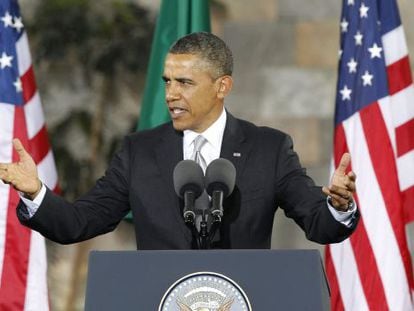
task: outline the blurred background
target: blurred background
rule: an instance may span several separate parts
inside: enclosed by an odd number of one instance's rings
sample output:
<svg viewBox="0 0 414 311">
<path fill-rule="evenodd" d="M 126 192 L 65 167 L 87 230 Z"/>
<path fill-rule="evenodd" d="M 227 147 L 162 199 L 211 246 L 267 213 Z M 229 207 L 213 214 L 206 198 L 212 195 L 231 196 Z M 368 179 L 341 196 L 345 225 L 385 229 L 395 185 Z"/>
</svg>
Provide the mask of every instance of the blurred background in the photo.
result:
<svg viewBox="0 0 414 311">
<path fill-rule="evenodd" d="M 71 200 L 86 192 L 96 179 L 103 174 L 108 162 L 123 136 L 136 129 L 154 28 L 160 4 L 160 0 L 102 0 L 98 1 L 78 0 L 19 0 L 29 39 L 37 82 L 43 105 L 47 125 L 58 168 L 59 180 L 64 196 Z M 212 32 L 223 38 L 229 45 L 235 56 L 234 89 L 225 104 L 231 113 L 260 125 L 275 127 L 289 133 L 293 138 L 302 163 L 318 184 L 327 184 L 332 143 L 334 106 L 336 87 L 341 1 L 327 0 L 213 0 L 211 4 Z M 114 232 L 76 245 L 62 246 L 47 240 L 49 285 L 52 310 L 83 310 L 88 253 L 91 249 L 124 250 L 136 250 L 136 244 L 132 224 L 124 220 Z M 272 248 L 317 248 L 323 256 L 323 247 L 308 241 L 297 226 L 278 211 L 275 220 Z M 414 5 L 412 0 L 398 0 L 411 56 L 414 50 Z"/>
</svg>

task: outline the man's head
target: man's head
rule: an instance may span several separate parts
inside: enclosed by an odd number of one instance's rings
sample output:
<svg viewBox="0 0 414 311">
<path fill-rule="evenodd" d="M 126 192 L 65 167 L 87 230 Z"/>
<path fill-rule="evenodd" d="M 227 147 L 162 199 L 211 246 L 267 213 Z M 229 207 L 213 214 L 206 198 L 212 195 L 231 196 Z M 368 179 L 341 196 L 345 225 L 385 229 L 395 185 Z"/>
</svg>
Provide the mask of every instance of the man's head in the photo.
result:
<svg viewBox="0 0 414 311">
<path fill-rule="evenodd" d="M 188 35 L 181 38 L 174 43 L 166 57 L 163 77 L 166 87 L 166 99 L 170 113 L 175 129 L 182 131 L 188 129 L 198 132 L 202 132 L 208 128 L 220 115 L 223 109 L 224 101 L 225 96 L 230 92 L 232 85 L 232 80 L 231 76 L 233 67 L 232 53 L 225 43 L 218 37 L 209 33 L 200 32 Z"/>
<path fill-rule="evenodd" d="M 213 78 L 214 79 L 225 75 L 232 76 L 233 68 L 233 57 L 231 51 L 224 41 L 212 33 L 202 32 L 196 32 L 185 36 L 179 39 L 173 44 L 169 50 L 169 54 L 186 54 L 197 55 L 205 64 L 209 69 Z"/>
</svg>

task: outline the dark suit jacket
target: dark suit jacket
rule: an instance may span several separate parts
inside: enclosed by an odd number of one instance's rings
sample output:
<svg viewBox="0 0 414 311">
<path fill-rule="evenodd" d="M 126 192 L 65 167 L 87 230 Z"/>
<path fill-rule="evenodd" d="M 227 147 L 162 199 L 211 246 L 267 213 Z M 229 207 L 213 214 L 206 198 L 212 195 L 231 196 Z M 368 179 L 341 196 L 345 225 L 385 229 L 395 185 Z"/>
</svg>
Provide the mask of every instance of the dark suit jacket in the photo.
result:
<svg viewBox="0 0 414 311">
<path fill-rule="evenodd" d="M 71 243 L 81 241 L 113 230 L 131 208 L 133 214 L 138 248 L 143 249 L 187 249 L 193 246 L 191 231 L 186 226 L 182 217 L 182 203 L 174 192 L 172 175 L 175 165 L 183 159 L 182 133 L 174 130 L 170 122 L 151 130 L 132 134 L 125 138 L 122 149 L 115 155 L 104 177 L 98 180 L 92 190 L 72 204 L 65 201 L 48 190 L 43 202 L 35 215 L 28 220 L 22 202 L 18 207 L 18 217 L 22 223 L 38 231 L 48 238 L 61 243 Z M 304 230 L 308 239 L 321 243 L 339 242 L 349 236 L 354 229 L 358 219 L 354 221 L 352 227 L 348 228 L 335 220 L 327 208 L 326 199 L 322 192 L 306 174 L 299 162 L 297 154 L 293 151 L 292 142 L 289 136 L 277 130 L 265 127 L 258 127 L 248 122 L 237 119 L 228 114 L 222 145 L 221 157 L 228 159 L 235 165 L 237 172 L 235 191 L 224 202 L 224 217 L 220 232 L 220 240 L 216 243 L 216 247 L 227 248 L 270 248 L 271 237 L 274 214 L 278 206 Z"/>
</svg>

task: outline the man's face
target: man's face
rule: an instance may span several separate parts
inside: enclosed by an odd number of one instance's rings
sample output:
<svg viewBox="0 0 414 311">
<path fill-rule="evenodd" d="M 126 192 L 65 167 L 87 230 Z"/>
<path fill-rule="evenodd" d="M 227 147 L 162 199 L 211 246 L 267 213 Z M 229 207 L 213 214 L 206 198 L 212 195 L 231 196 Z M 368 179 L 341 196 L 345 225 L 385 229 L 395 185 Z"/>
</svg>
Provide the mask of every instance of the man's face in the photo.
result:
<svg viewBox="0 0 414 311">
<path fill-rule="evenodd" d="M 189 129 L 200 133 L 207 129 L 221 114 L 223 107 L 223 97 L 219 95 L 220 83 L 220 78 L 214 80 L 204 61 L 200 59 L 197 55 L 187 54 L 168 54 L 166 58 L 163 77 L 165 83 L 166 99 L 173 125 L 175 129 L 181 131 Z"/>
</svg>

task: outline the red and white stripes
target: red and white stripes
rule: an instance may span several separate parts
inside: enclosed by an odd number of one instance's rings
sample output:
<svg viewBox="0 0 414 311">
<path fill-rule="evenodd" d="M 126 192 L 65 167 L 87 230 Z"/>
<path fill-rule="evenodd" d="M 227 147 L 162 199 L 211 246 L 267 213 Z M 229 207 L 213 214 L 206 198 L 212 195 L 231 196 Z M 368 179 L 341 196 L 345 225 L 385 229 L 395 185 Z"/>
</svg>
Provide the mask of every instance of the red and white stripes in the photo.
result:
<svg viewBox="0 0 414 311">
<path fill-rule="evenodd" d="M 18 195 L 14 189 L 0 183 L 0 310 L 49 310 L 47 283 L 47 268 L 45 244 L 43 237 L 19 224 L 16 215 L 15 209 L 19 199 Z M 33 157 L 38 167 L 38 172 L 41 179 L 51 190 L 57 190 L 57 176 L 53 156 L 49 144 L 39 95 L 36 88 L 27 37 L 24 33 L 16 43 L 18 67 L 23 89 L 24 106 L 17 106 L 0 103 L 0 162 L 7 162 L 17 161 L 18 157 L 11 144 L 13 138 L 19 138 Z"/>
<path fill-rule="evenodd" d="M 403 28 L 399 26 L 382 37 L 390 95 L 364 108 L 340 124 L 335 130 L 334 157 L 336 164 L 344 152 L 350 152 L 352 159 L 352 168 L 357 174 L 357 193 L 356 197 L 361 216 L 361 221 L 355 233 L 343 243 L 330 245 L 326 250 L 326 267 L 332 291 L 332 310 L 413 310 L 414 306 L 412 301 L 413 277 L 411 258 L 408 247 L 405 228 L 406 224 L 414 219 L 414 91 Z"/>
</svg>

